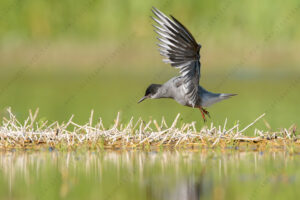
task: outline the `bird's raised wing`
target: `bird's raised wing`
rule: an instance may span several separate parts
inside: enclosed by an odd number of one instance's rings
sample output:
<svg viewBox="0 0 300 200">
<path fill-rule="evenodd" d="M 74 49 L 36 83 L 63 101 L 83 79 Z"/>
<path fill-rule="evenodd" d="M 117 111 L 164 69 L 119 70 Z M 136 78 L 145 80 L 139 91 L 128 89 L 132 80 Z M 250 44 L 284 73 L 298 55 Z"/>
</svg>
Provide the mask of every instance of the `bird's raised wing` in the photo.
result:
<svg viewBox="0 0 300 200">
<path fill-rule="evenodd" d="M 184 91 L 186 96 L 189 100 L 189 103 L 194 107 L 198 99 L 198 88 L 200 76 L 200 57 L 199 53 L 201 45 L 197 43 L 192 35 L 178 20 L 171 16 L 172 20 L 165 15 L 157 9 L 153 7 L 152 11 L 157 18 L 153 17 L 152 18 L 159 26 L 153 25 L 155 28 L 155 32 L 159 35 L 158 39 L 160 43 L 158 43 L 160 54 L 166 58 L 162 60 L 166 63 L 170 63 L 174 67 L 180 69 L 180 73 L 183 80 Z"/>
</svg>

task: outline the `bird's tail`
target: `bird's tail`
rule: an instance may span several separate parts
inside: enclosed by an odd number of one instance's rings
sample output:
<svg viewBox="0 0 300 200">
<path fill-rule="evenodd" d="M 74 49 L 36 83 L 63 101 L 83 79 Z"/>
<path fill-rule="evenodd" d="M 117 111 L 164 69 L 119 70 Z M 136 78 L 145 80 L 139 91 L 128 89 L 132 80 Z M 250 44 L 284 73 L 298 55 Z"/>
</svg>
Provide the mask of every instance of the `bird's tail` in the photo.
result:
<svg viewBox="0 0 300 200">
<path fill-rule="evenodd" d="M 236 96 L 237 94 L 223 93 L 221 93 L 219 97 L 222 99 L 227 99 L 233 96 Z"/>
</svg>

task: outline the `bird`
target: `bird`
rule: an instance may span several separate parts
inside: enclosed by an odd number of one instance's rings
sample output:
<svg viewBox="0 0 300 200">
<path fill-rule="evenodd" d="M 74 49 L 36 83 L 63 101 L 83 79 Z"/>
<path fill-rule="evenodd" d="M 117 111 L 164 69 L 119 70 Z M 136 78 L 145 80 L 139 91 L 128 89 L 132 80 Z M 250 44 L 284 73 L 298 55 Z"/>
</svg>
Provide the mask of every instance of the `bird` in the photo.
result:
<svg viewBox="0 0 300 200">
<path fill-rule="evenodd" d="M 146 99 L 152 99 L 169 98 L 173 99 L 182 105 L 194 108 L 198 108 L 201 112 L 204 123 L 206 120 L 206 116 L 210 117 L 210 115 L 206 108 L 216 103 L 236 95 L 237 94 L 225 93 L 214 93 L 205 89 L 199 84 L 200 78 L 200 70 L 201 66 L 200 61 L 200 56 L 201 44 L 197 43 L 195 39 L 188 29 L 172 15 L 167 16 L 156 8 L 152 7 L 153 16 L 150 16 L 156 24 L 153 24 L 154 30 L 158 35 L 158 49 L 160 54 L 164 57 L 163 62 L 170 64 L 173 67 L 179 69 L 180 75 L 172 78 L 163 84 L 150 84 L 146 90 L 145 95 L 137 102 L 140 103 Z"/>
</svg>

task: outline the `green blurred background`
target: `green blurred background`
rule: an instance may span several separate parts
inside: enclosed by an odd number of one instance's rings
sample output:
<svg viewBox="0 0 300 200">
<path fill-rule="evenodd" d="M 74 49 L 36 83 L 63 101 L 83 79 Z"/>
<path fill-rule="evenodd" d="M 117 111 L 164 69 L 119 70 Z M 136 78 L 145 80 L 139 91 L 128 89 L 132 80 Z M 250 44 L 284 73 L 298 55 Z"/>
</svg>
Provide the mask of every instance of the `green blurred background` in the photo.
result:
<svg viewBox="0 0 300 200">
<path fill-rule="evenodd" d="M 144 94 L 146 87 L 151 83 L 163 83 L 179 72 L 163 63 L 155 45 L 156 41 L 150 17 L 152 5 L 156 7 L 167 14 L 172 14 L 182 22 L 202 45 L 201 55 L 202 69 L 201 85 L 210 91 L 219 92 L 236 93 L 240 95 L 228 100 L 217 104 L 208 109 L 215 124 L 222 124 L 227 116 L 230 125 L 239 120 L 244 126 L 263 113 L 267 114 L 265 118 L 274 130 L 299 123 L 300 59 L 299 54 L 300 46 L 300 2 L 296 0 L 268 0 L 238 1 L 226 0 L 198 1 L 188 0 L 184 1 L 156 0 L 143 1 L 133 0 L 92 0 L 88 1 L 28 0 L 0 0 L 0 117 L 6 116 L 6 108 L 10 106 L 22 121 L 27 117 L 29 109 L 40 108 L 40 117 L 54 121 L 66 121 L 74 113 L 76 122 L 83 123 L 87 121 L 91 110 L 94 109 L 96 117 L 102 117 L 106 125 L 111 124 L 118 111 L 121 111 L 123 121 L 127 122 L 131 116 L 142 117 L 146 120 L 152 117 L 158 119 L 165 115 L 168 122 L 172 121 L 177 113 L 181 113 L 182 121 L 197 121 L 199 127 L 202 123 L 201 113 L 196 109 L 184 107 L 171 100 L 149 100 L 137 105 L 137 102 Z M 260 122 L 259 127 L 265 127 L 264 123 Z"/>
</svg>

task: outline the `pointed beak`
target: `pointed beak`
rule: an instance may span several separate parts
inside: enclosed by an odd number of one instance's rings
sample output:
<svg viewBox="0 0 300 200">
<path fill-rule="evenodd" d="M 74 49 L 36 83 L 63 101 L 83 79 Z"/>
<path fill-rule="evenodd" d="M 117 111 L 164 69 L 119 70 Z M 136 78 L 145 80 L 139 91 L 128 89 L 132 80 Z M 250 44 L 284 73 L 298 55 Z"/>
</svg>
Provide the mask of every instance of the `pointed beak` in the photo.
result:
<svg viewBox="0 0 300 200">
<path fill-rule="evenodd" d="M 139 103 L 140 103 L 149 97 L 147 96 L 145 96 L 141 98 L 138 102 Z"/>
</svg>

